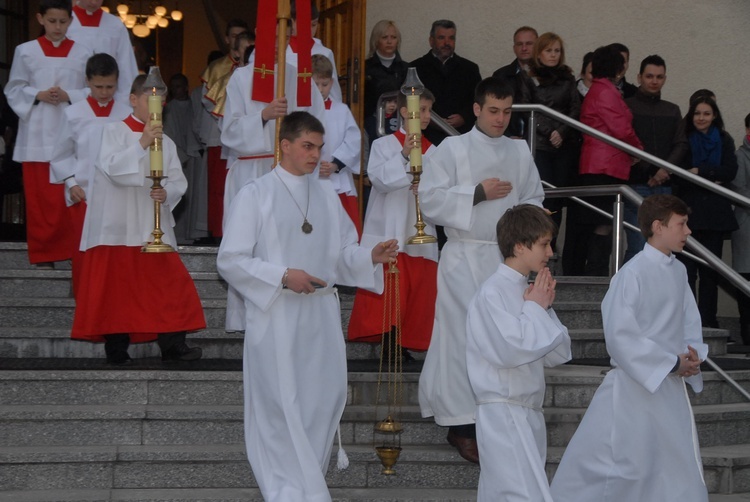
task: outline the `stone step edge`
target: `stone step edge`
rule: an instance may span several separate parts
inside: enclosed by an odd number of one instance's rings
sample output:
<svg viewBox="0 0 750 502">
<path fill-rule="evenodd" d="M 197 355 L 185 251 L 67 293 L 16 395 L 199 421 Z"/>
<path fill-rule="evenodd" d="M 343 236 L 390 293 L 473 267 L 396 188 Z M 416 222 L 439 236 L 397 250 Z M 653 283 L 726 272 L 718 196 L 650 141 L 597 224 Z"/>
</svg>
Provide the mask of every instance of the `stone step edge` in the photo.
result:
<svg viewBox="0 0 750 502">
<path fill-rule="evenodd" d="M 199 382 L 208 381 L 233 381 L 242 382 L 243 374 L 239 371 L 193 371 L 165 369 L 161 370 L 6 370 L 0 371 L 0 382 L 9 381 L 35 382 L 44 381 L 83 381 L 87 382 L 102 381 L 191 381 Z M 564 365 L 553 368 L 547 368 L 544 373 L 547 386 L 585 384 L 600 384 L 604 377 L 601 366 L 571 365 Z M 377 372 L 348 372 L 348 382 L 377 382 Z M 728 374 L 738 381 L 750 380 L 750 370 L 729 370 Z M 722 377 L 715 372 L 705 372 L 703 376 L 704 381 L 723 381 Z M 404 372 L 403 377 L 405 383 L 418 382 L 420 374 Z"/>
<path fill-rule="evenodd" d="M 177 501 L 182 502 L 263 502 L 260 491 L 252 488 L 217 488 L 215 489 L 116 489 L 20 491 L 0 492 L 0 502 L 157 502 Z M 420 502 L 425 501 L 476 502 L 476 489 L 387 488 L 331 488 L 330 492 L 333 502 L 372 502 L 381 501 Z"/>
<path fill-rule="evenodd" d="M 153 404 L 111 405 L 4 405 L 0 411 L 0 420 L 32 420 L 36 421 L 53 420 L 119 420 L 123 419 L 210 420 L 242 419 L 243 405 L 175 405 Z M 750 403 L 735 403 L 696 405 L 692 407 L 696 421 L 707 421 L 717 419 L 750 419 Z M 374 420 L 376 411 L 385 412 L 386 406 L 369 405 L 347 405 L 344 411 L 342 421 L 363 421 Z M 571 419 L 578 422 L 588 408 L 583 407 L 569 408 L 546 407 L 545 414 L 547 421 L 565 422 Z M 401 421 L 422 422 L 432 423 L 432 418 L 422 418 L 418 404 L 401 407 Z"/>
<path fill-rule="evenodd" d="M 0 453 L 0 464 L 42 464 L 65 463 L 110 462 L 178 462 L 178 463 L 246 461 L 245 444 L 210 444 L 206 445 L 117 445 L 95 446 L 17 446 L 3 447 Z M 704 467 L 750 467 L 750 443 L 733 445 L 704 447 L 700 449 Z M 446 443 L 439 445 L 404 445 L 398 462 L 406 463 L 466 463 L 459 459 L 455 449 Z M 377 462 L 372 445 L 343 443 L 343 447 L 351 462 Z M 558 464 L 566 447 L 547 447 L 547 464 Z M 331 457 L 335 461 L 337 454 L 336 445 Z"/>
</svg>

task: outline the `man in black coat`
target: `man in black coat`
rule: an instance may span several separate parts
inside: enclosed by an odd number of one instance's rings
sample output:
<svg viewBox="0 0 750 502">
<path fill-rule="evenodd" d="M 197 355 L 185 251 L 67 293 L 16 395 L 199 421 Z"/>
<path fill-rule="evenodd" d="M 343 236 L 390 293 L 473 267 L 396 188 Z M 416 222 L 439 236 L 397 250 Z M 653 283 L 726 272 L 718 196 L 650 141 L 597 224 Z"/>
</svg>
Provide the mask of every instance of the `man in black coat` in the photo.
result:
<svg viewBox="0 0 750 502">
<path fill-rule="evenodd" d="M 431 50 L 426 54 L 408 65 L 416 68 L 420 79 L 436 98 L 432 111 L 437 114 L 461 133 L 468 132 L 473 127 L 475 120 L 473 109 L 475 87 L 481 80 L 478 64 L 455 54 L 456 26 L 452 20 L 438 20 L 433 23 L 429 38 Z M 439 144 L 446 136 L 445 132 L 431 125 L 425 132 L 425 136 L 434 144 Z"/>
<path fill-rule="evenodd" d="M 493 73 L 493 76 L 505 79 L 512 83 L 514 90 L 514 102 L 520 102 L 520 80 L 517 76 L 518 73 L 527 71 L 532 58 L 534 45 L 538 37 L 537 31 L 533 28 L 529 26 L 522 26 L 515 31 L 513 38 L 513 51 L 517 58 L 509 64 L 500 68 Z M 525 114 L 514 113 L 507 129 L 505 135 L 511 137 L 524 137 Z"/>
</svg>

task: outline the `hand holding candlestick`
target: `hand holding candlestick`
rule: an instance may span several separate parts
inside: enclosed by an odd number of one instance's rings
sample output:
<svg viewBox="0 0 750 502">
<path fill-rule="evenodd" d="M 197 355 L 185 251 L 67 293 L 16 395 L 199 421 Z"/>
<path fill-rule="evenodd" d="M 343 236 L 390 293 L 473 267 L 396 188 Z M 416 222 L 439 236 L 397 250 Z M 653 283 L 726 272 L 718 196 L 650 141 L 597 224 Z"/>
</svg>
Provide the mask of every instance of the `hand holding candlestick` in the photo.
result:
<svg viewBox="0 0 750 502">
<path fill-rule="evenodd" d="M 408 68 L 406 79 L 401 88 L 401 92 L 406 95 L 407 109 L 407 143 L 412 138 L 413 146 L 409 153 L 409 159 L 413 185 L 418 185 L 422 171 L 421 131 L 420 110 L 420 96 L 424 90 L 424 86 L 418 77 L 416 68 Z M 407 240 L 407 244 L 422 244 L 437 243 L 437 238 L 425 233 L 424 229 L 426 225 L 423 221 L 419 203 L 419 195 L 415 192 L 416 210 L 417 220 L 415 226 L 418 232 Z"/>
</svg>

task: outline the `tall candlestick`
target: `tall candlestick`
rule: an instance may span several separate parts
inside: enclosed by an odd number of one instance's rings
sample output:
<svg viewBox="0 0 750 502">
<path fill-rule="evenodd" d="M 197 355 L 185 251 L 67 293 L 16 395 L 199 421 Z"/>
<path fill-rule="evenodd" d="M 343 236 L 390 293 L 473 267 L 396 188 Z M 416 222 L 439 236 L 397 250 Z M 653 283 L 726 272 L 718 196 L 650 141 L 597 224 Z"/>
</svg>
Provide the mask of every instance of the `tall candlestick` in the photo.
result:
<svg viewBox="0 0 750 502">
<path fill-rule="evenodd" d="M 412 148 L 409 155 L 410 159 L 410 165 L 413 171 L 421 172 L 422 168 L 421 136 L 420 105 L 420 96 L 413 91 L 412 94 L 406 95 L 408 120 L 407 125 L 407 132 L 410 139 L 412 135 L 417 135 L 418 143 L 416 148 Z"/>
<path fill-rule="evenodd" d="M 152 94 L 148 96 L 148 104 L 150 119 L 150 126 L 162 125 L 162 96 L 157 94 L 157 89 L 153 86 Z M 149 148 L 150 160 L 150 172 L 159 174 L 163 173 L 163 150 L 161 138 L 155 138 Z"/>
</svg>

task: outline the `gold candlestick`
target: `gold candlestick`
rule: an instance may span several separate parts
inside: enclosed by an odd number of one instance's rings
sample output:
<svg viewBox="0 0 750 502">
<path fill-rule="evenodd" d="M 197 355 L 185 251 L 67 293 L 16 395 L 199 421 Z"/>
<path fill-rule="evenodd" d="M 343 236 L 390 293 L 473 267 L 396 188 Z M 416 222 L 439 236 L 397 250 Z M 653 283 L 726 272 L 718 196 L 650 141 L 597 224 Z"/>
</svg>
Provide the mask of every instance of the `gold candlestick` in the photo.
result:
<svg viewBox="0 0 750 502">
<path fill-rule="evenodd" d="M 151 67 L 147 78 L 143 85 L 144 92 L 149 93 L 148 102 L 150 125 L 162 125 L 162 105 L 163 97 L 166 93 L 167 88 L 162 79 L 158 67 Z M 163 174 L 163 147 L 161 138 L 155 138 L 149 147 L 150 175 L 145 177 L 152 180 L 151 190 L 162 188 L 161 182 L 168 177 Z M 145 253 L 155 253 L 174 252 L 174 248 L 160 239 L 165 234 L 161 229 L 161 202 L 154 200 L 154 229 L 152 233 L 154 240 L 142 247 L 141 251 Z"/>
<path fill-rule="evenodd" d="M 416 68 L 407 69 L 407 76 L 401 89 L 402 93 L 406 95 L 407 105 L 407 142 L 412 135 L 416 135 L 418 141 L 416 146 L 410 150 L 410 170 L 413 185 L 418 186 L 422 172 L 420 97 L 424 90 L 424 86 L 419 79 Z M 407 239 L 407 244 L 426 244 L 437 243 L 437 238 L 424 232 L 426 225 L 423 221 L 418 193 L 415 193 L 416 222 L 414 226 L 417 230 L 416 234 Z"/>
</svg>

